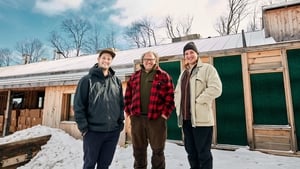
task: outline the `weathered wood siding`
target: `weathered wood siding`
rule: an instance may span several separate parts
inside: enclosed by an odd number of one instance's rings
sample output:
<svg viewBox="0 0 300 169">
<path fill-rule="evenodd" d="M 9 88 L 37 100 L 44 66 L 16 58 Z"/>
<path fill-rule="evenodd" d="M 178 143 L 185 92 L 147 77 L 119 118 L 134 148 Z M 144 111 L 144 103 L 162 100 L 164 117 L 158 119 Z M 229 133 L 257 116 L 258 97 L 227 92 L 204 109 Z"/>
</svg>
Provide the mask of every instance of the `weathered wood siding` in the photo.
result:
<svg viewBox="0 0 300 169">
<path fill-rule="evenodd" d="M 60 122 L 60 124 L 59 128 L 63 130 L 67 133 L 68 133 L 72 136 L 77 139 L 81 139 L 82 137 L 80 131 L 78 130 L 76 122 L 72 121 L 62 121 L 64 122 Z"/>
<path fill-rule="evenodd" d="M 277 9 L 272 9 L 264 11 L 263 15 L 263 19 L 265 32 L 266 37 L 273 37 L 277 42 L 280 41 L 293 40 L 300 39 L 300 4 L 292 6 L 289 6 Z"/>
<path fill-rule="evenodd" d="M 242 58 L 243 70 L 245 101 L 245 105 L 247 128 L 247 136 L 250 148 L 253 149 L 268 149 L 284 151 L 289 151 L 291 150 L 295 152 L 297 150 L 295 134 L 294 114 L 291 101 L 291 96 L 289 74 L 288 70 L 286 54 L 286 50 L 281 49 L 275 49 L 275 50 L 252 52 L 243 54 Z M 252 96 L 250 74 L 256 74 L 277 73 L 282 73 L 283 79 L 285 100 L 286 104 L 287 122 L 288 125 L 284 126 L 274 125 L 254 125 L 253 114 L 255 113 L 253 109 Z"/>
<path fill-rule="evenodd" d="M 291 151 L 292 149 L 292 144 L 291 146 L 292 141 L 291 132 L 291 127 L 287 126 L 270 126 L 256 125 L 253 127 L 255 144 L 255 149 L 263 149 L 274 150 L 287 151 Z"/>
<path fill-rule="evenodd" d="M 45 92 L 45 98 L 43 114 L 43 125 L 49 126 L 50 127 L 59 128 L 60 126 L 62 111 L 62 102 L 63 104 L 62 98 L 64 93 L 75 93 L 76 86 L 58 86 L 56 87 L 46 87 Z"/>
</svg>

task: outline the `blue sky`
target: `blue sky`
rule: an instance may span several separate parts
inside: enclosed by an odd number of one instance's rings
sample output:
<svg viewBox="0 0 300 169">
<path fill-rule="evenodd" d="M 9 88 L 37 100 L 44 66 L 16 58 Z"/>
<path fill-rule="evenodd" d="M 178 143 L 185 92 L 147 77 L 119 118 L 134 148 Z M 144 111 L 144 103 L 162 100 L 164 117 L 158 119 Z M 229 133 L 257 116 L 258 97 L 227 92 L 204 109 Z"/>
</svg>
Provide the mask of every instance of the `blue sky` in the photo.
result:
<svg viewBox="0 0 300 169">
<path fill-rule="evenodd" d="M 51 47 L 49 40 L 50 32 L 54 30 L 60 30 L 60 25 L 63 20 L 74 17 L 80 17 L 89 20 L 92 24 L 95 23 L 101 24 L 101 30 L 110 29 L 110 27 L 114 27 L 116 31 L 120 29 L 118 25 L 109 20 L 109 16 L 119 11 L 110 8 L 115 1 L 116 0 L 105 1 L 107 0 L 85 0 L 87 1 L 79 0 L 12 0 L 0 0 L 0 48 L 9 48 L 13 51 L 17 42 L 28 39 L 38 38 L 47 46 Z"/>
<path fill-rule="evenodd" d="M 38 38 L 51 50 L 51 45 L 49 41 L 50 32 L 54 30 L 58 30 L 62 20 L 77 17 L 88 19 L 92 24 L 96 23 L 101 25 L 101 31 L 106 32 L 112 29 L 118 33 L 117 44 L 120 44 L 119 48 L 126 43 L 123 39 L 121 34 L 124 27 L 128 26 L 132 22 L 146 16 L 151 18 L 156 21 L 159 28 L 163 25 L 162 19 L 169 14 L 178 20 L 182 20 L 187 16 L 194 16 L 192 33 L 199 33 L 202 37 L 215 36 L 218 34 L 214 29 L 214 25 L 218 16 L 225 12 L 227 0 L 0 0 L 0 48 L 9 48 L 13 51 L 17 41 L 28 39 Z M 167 34 L 162 29 L 158 38 L 165 39 Z"/>
</svg>

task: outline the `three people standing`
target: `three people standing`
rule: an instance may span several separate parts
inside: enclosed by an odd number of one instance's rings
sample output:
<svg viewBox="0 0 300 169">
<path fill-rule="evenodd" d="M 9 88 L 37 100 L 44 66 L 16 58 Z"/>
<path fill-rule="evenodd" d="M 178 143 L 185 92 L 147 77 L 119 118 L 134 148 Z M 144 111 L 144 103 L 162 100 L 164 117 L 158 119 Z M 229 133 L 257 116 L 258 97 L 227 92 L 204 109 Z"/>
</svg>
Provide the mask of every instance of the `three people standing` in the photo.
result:
<svg viewBox="0 0 300 169">
<path fill-rule="evenodd" d="M 108 169 L 112 161 L 120 132 L 124 126 L 123 122 L 124 118 L 123 109 L 131 121 L 131 129 L 134 164 L 135 169 L 147 169 L 147 148 L 149 143 L 152 150 L 151 164 L 153 169 L 166 169 L 164 152 L 167 135 L 167 120 L 175 107 L 178 120 L 178 125 L 182 128 L 184 136 L 184 146 L 187 153 L 188 159 L 191 169 L 212 169 L 213 163 L 213 158 L 211 152 L 212 136 L 214 123 L 214 117 L 212 107 L 213 100 L 221 95 L 222 91 L 222 84 L 216 69 L 210 64 L 202 63 L 196 46 L 193 42 L 189 42 L 184 46 L 183 51 L 185 62 L 185 70 L 180 74 L 174 95 L 174 89 L 171 76 L 159 67 L 159 58 L 157 54 L 151 51 L 144 53 L 141 58 L 141 69 L 132 74 L 127 84 L 124 103 L 121 81 L 115 76 L 115 72 L 110 67 L 112 60 L 115 56 L 114 51 L 109 49 L 102 50 L 98 57 L 98 63 L 91 68 L 88 75 L 84 76 L 79 82 L 76 91 L 74 101 L 74 108 L 77 125 L 83 136 L 84 160 L 83 169 L 94 168 L 97 163 L 97 169 Z"/>
<path fill-rule="evenodd" d="M 178 125 L 182 128 L 184 136 L 184 146 L 187 153 L 188 159 L 191 169 L 213 169 L 213 159 L 211 151 L 212 138 L 214 122 L 214 117 L 212 107 L 213 100 L 222 94 L 222 84 L 216 69 L 210 64 L 202 63 L 201 59 L 198 56 L 198 51 L 194 42 L 188 42 L 183 49 L 183 53 L 186 65 L 185 66 L 185 70 L 180 74 L 175 91 L 175 98 L 176 112 L 178 119 Z"/>
</svg>

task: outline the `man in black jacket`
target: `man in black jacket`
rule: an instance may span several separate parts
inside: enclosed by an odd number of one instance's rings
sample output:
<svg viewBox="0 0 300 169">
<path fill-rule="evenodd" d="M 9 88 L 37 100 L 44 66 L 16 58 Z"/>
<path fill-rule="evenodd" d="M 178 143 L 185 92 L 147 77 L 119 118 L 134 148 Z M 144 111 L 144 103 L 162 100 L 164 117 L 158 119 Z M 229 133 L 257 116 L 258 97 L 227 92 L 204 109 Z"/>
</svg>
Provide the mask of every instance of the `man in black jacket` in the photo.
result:
<svg viewBox="0 0 300 169">
<path fill-rule="evenodd" d="M 105 49 L 99 52 L 98 61 L 89 71 L 89 74 L 81 78 L 78 84 L 75 95 L 74 102 L 75 119 L 78 127 L 83 137 L 83 142 L 84 160 L 83 169 L 94 169 L 97 163 L 97 169 L 108 169 L 112 161 L 118 141 L 120 133 L 123 129 L 124 125 L 124 107 L 122 87 L 121 81 L 116 77 L 115 73 L 110 66 L 115 55 L 114 49 Z"/>
</svg>

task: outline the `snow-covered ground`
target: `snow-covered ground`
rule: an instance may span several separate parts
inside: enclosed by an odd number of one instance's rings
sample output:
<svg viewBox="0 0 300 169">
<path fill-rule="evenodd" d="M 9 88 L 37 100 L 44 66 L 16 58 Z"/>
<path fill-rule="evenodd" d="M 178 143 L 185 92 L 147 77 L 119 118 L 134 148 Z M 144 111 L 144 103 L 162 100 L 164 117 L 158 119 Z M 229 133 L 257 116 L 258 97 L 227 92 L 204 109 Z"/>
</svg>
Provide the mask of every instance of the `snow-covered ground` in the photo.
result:
<svg viewBox="0 0 300 169">
<path fill-rule="evenodd" d="M 77 140 L 72 137 L 63 131 L 59 129 L 50 128 L 45 126 L 33 126 L 35 127 L 15 132 L 14 134 L 1 138 L 0 139 L 0 144 L 30 138 L 51 134 L 52 136 L 46 145 L 42 146 L 42 149 L 29 163 L 17 169 L 82 169 L 82 160 L 83 156 L 82 149 L 82 140 Z M 214 159 L 214 168 L 217 169 L 290 169 L 296 169 L 300 167 L 300 158 L 296 157 L 277 156 L 254 151 L 250 151 L 246 148 L 240 148 L 235 151 L 218 150 L 214 149 L 212 150 Z M 185 169 L 189 168 L 184 147 L 167 141 L 165 152 L 167 169 Z M 129 144 L 127 147 L 118 147 L 115 154 L 114 159 L 110 168 L 113 169 L 133 169 L 133 163 L 132 148 Z M 149 148 L 148 153 L 148 159 L 151 155 L 151 151 Z M 149 159 L 148 163 L 150 163 Z"/>
</svg>

